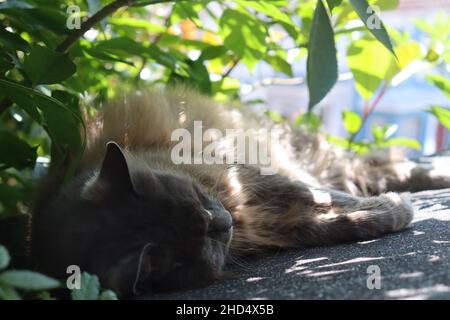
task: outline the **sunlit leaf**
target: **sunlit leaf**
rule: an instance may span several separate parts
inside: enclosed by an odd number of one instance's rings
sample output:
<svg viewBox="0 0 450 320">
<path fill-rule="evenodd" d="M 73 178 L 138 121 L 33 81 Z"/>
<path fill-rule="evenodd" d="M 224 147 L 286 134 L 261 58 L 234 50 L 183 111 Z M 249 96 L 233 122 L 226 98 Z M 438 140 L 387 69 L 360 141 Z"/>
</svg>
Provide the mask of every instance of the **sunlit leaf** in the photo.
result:
<svg viewBox="0 0 450 320">
<path fill-rule="evenodd" d="M 395 52 L 394 52 L 390 38 L 384 25 L 380 19 L 376 14 L 375 10 L 369 6 L 366 0 L 350 0 L 350 2 L 357 13 L 370 32 L 375 36 L 375 38 L 379 41 L 395 56 Z"/>
<path fill-rule="evenodd" d="M 339 6 L 342 2 L 342 0 L 326 0 L 329 8 L 331 12 L 332 12 L 334 8 Z"/>
<path fill-rule="evenodd" d="M 401 137 L 396 137 L 390 139 L 383 144 L 386 146 L 401 146 L 410 148 L 414 149 L 419 150 L 421 149 L 421 145 L 419 141 L 416 140 L 411 138 Z"/>
<path fill-rule="evenodd" d="M 209 46 L 204 49 L 201 54 L 200 59 L 206 60 L 210 60 L 221 56 L 225 54 L 227 52 L 227 48 L 225 46 L 219 45 L 221 46 Z"/>
<path fill-rule="evenodd" d="M 272 18 L 276 21 L 282 22 L 292 26 L 296 26 L 295 25 L 292 20 L 287 14 L 280 10 L 278 6 L 268 1 L 251 1 L 235 0 L 236 2 L 245 7 L 251 8 L 266 15 L 267 16 Z M 286 5 L 286 1 L 284 4 Z"/>
<path fill-rule="evenodd" d="M 436 116 L 440 123 L 450 130 L 450 109 L 445 108 L 438 106 L 432 106 L 429 112 Z"/>
<path fill-rule="evenodd" d="M 345 129 L 351 134 L 357 133 L 359 129 L 360 130 L 362 124 L 362 120 L 360 116 L 356 112 L 348 111 L 344 111 L 342 114 Z"/>
<path fill-rule="evenodd" d="M 283 116 L 279 113 L 275 111 L 270 110 L 266 110 L 265 113 L 272 121 L 276 123 L 280 123 L 283 122 L 284 119 Z"/>
<path fill-rule="evenodd" d="M 148 32 L 152 34 L 158 33 L 162 33 L 166 31 L 166 27 L 141 19 L 132 18 L 126 17 L 123 17 L 119 18 L 110 18 L 108 21 L 111 25 L 121 27 L 126 27 L 130 28 L 130 30 L 134 31 L 137 29 L 143 29 Z"/>
<path fill-rule="evenodd" d="M 316 114 L 311 112 L 312 113 L 305 113 L 297 117 L 293 123 L 293 127 L 295 128 L 304 126 L 305 127 L 315 132 L 319 129 L 322 124 L 322 122 L 320 116 Z"/>
<path fill-rule="evenodd" d="M 235 53 L 238 57 L 242 58 L 245 65 L 251 70 L 253 69 L 266 50 L 265 38 L 267 34 L 266 28 L 262 22 L 255 17 L 247 13 L 241 11 L 230 9 L 226 9 L 222 15 L 219 24 L 220 28 L 219 32 L 224 40 L 224 46 Z"/>
<path fill-rule="evenodd" d="M 389 69 L 391 68 L 393 57 L 379 42 L 371 39 L 361 39 L 353 42 L 351 44 L 347 51 L 347 63 L 352 72 L 354 78 L 357 91 L 366 100 L 372 97 L 379 87 L 382 82 L 386 77 Z"/>
<path fill-rule="evenodd" d="M 265 61 L 269 63 L 271 67 L 275 70 L 283 73 L 287 75 L 292 77 L 293 73 L 291 65 L 284 59 L 281 56 L 277 55 L 266 55 L 264 58 Z"/>
<path fill-rule="evenodd" d="M 442 91 L 446 96 L 450 98 L 450 80 L 447 78 L 438 74 L 435 74 L 427 76 L 427 80 Z"/>
<path fill-rule="evenodd" d="M 370 0 L 369 3 L 370 4 L 378 7 L 382 10 L 384 11 L 387 10 L 392 10 L 397 8 L 399 4 L 400 1 L 398 0 Z"/>
</svg>

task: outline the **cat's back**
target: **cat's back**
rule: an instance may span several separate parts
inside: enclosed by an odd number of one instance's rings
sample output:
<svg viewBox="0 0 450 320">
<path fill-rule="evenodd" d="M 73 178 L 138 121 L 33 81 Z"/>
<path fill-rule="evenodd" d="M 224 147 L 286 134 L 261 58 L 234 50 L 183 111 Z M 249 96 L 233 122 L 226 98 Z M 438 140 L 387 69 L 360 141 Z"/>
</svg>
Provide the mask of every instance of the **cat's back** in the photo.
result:
<svg viewBox="0 0 450 320">
<path fill-rule="evenodd" d="M 167 149 L 173 146 L 172 135 L 176 129 L 185 129 L 194 137 L 194 127 L 203 129 L 214 128 L 223 132 L 227 129 L 237 128 L 243 125 L 242 115 L 239 111 L 230 109 L 215 102 L 211 99 L 191 90 L 181 86 L 163 90 L 151 90 L 135 93 L 115 99 L 103 107 L 96 118 L 88 121 L 87 147 L 83 157 L 83 164 L 100 161 L 104 153 L 107 141 L 114 141 L 128 150 L 133 151 L 146 151 L 161 149 Z"/>
</svg>

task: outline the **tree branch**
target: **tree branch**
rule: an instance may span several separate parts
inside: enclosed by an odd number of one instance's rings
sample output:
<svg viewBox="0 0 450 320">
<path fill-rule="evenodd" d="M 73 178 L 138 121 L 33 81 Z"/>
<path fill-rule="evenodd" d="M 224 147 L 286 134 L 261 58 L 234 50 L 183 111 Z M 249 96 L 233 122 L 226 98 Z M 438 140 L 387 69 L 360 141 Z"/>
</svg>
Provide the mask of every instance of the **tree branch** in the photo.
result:
<svg viewBox="0 0 450 320">
<path fill-rule="evenodd" d="M 222 75 L 221 80 L 222 80 L 229 76 L 230 74 L 238 64 L 240 62 L 240 58 L 236 57 L 235 59 L 234 57 L 232 64 L 226 72 Z"/>
<path fill-rule="evenodd" d="M 134 4 L 136 0 L 117 0 L 109 4 L 104 7 L 91 17 L 84 22 L 82 24 L 80 28 L 75 30 L 70 34 L 60 43 L 56 49 L 56 51 L 63 52 L 67 51 L 72 45 L 90 29 L 96 24 L 108 16 L 111 15 L 120 8 L 125 6 L 129 6 Z"/>
</svg>

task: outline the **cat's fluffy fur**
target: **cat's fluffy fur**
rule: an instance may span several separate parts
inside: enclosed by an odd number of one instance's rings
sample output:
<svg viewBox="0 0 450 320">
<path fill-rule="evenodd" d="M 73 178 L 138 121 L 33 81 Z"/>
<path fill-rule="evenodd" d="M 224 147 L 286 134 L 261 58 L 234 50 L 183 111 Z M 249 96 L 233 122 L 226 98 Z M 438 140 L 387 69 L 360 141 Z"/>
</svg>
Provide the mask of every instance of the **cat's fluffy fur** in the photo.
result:
<svg viewBox="0 0 450 320">
<path fill-rule="evenodd" d="M 103 109 L 103 118 L 91 124 L 92 133 L 84 159 L 85 166 L 102 158 L 106 142 L 115 141 L 130 151 L 146 158 L 150 166 L 171 171 L 180 171 L 195 179 L 220 200 L 231 213 L 235 221 L 235 232 L 231 248 L 240 251 L 252 251 L 267 247 L 291 247 L 333 243 L 343 240 L 361 239 L 399 230 L 408 225 L 413 215 L 413 210 L 406 195 L 400 195 L 392 193 L 380 194 L 389 190 L 401 191 L 448 186 L 450 181 L 444 177 L 431 177 L 429 172 L 401 157 L 394 158 L 391 153 L 374 154 L 364 157 L 356 157 L 329 145 L 322 135 L 312 135 L 280 125 L 280 144 L 272 145 L 272 158 L 279 173 L 275 175 L 261 176 L 256 167 L 241 165 L 232 166 L 220 165 L 174 165 L 170 159 L 171 135 L 174 130 L 181 127 L 193 131 L 193 121 L 202 120 L 204 128 L 216 128 L 223 131 L 230 128 L 272 128 L 276 126 L 266 119 L 235 109 L 229 109 L 185 88 L 172 88 L 164 92 L 147 92 L 120 100 Z M 337 189 L 348 193 L 337 192 L 332 189 Z M 367 198 L 358 197 L 377 195 Z"/>
<path fill-rule="evenodd" d="M 80 173 L 99 166 L 104 158 L 107 142 L 114 141 L 128 152 L 134 160 L 128 162 L 128 167 L 141 166 L 138 171 L 150 170 L 187 177 L 199 185 L 211 197 L 218 200 L 232 215 L 234 226 L 230 249 L 235 253 L 241 254 L 254 253 L 273 248 L 302 247 L 368 239 L 405 228 L 413 218 L 413 209 L 407 195 L 389 192 L 446 187 L 450 186 L 450 178 L 430 168 L 422 168 L 401 156 L 394 157 L 387 152 L 360 157 L 331 146 L 321 134 L 312 135 L 285 125 L 276 125 L 263 116 L 258 116 L 244 110 L 228 108 L 183 87 L 178 87 L 160 91 L 151 91 L 131 95 L 105 106 L 98 117 L 88 122 L 88 144 L 82 160 Z M 279 142 L 270 140 L 271 161 L 279 173 L 272 175 L 260 175 L 260 166 L 245 164 L 175 164 L 171 159 L 171 149 L 177 142 L 170 141 L 174 129 L 185 128 L 192 133 L 195 121 L 202 120 L 203 129 L 214 128 L 223 131 L 235 128 L 252 129 L 263 128 L 278 129 Z M 79 190 L 83 199 L 95 199 L 99 189 L 91 186 L 99 176 L 94 173 L 90 179 L 82 180 Z M 233 146 L 227 139 L 222 144 L 231 151 Z M 44 204 L 38 211 L 46 211 Z"/>
</svg>

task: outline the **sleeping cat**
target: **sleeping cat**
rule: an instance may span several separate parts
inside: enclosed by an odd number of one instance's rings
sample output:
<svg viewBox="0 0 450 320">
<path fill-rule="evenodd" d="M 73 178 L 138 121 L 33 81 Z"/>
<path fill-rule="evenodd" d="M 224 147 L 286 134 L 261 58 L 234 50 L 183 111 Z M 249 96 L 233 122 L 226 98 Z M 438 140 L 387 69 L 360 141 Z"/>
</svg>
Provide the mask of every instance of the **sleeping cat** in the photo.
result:
<svg viewBox="0 0 450 320">
<path fill-rule="evenodd" d="M 36 206 L 33 218 L 32 248 L 39 270 L 64 279 L 68 265 L 79 265 L 81 269 L 98 275 L 103 285 L 119 292 L 125 297 L 141 293 L 200 287 L 220 279 L 230 251 L 236 255 L 255 254 L 277 248 L 298 248 L 369 239 L 405 228 L 412 221 L 413 211 L 407 195 L 389 192 L 450 187 L 450 177 L 431 168 L 423 168 L 401 157 L 395 157 L 387 153 L 358 157 L 329 145 L 321 135 L 311 135 L 284 125 L 277 125 L 265 118 L 237 109 L 229 109 L 181 86 L 165 90 L 134 94 L 105 106 L 98 117 L 89 121 L 88 143 L 78 173 L 73 181 L 64 187 L 51 182 L 44 185 L 45 192 Z M 174 141 L 172 134 L 177 129 L 184 128 L 190 133 L 195 132 L 194 121 L 200 121 L 204 129 L 213 128 L 223 132 L 227 129 L 277 129 L 277 138 L 268 141 L 271 164 L 276 170 L 275 174 L 261 175 L 261 165 L 236 161 L 207 164 L 173 163 L 173 149 L 180 141 Z M 214 142 L 221 146 L 225 156 L 235 151 L 235 145 L 221 135 L 210 135 L 199 153 L 204 153 L 208 144 Z M 52 173 L 48 181 L 57 180 L 57 173 Z"/>
</svg>

